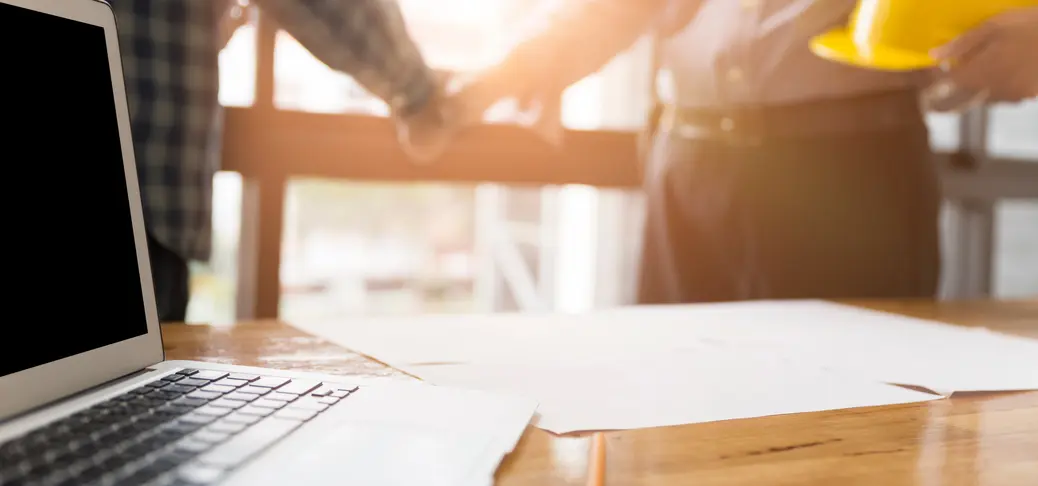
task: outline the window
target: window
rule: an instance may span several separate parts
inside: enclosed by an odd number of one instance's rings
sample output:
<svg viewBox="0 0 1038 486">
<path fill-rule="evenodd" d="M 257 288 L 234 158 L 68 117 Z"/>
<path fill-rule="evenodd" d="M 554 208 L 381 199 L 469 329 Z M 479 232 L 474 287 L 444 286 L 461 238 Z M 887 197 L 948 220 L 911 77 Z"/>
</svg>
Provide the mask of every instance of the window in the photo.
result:
<svg viewBox="0 0 1038 486">
<path fill-rule="evenodd" d="M 1038 297 L 1038 199 L 1029 201 L 1002 201 L 996 207 L 996 229 L 994 253 L 994 265 L 993 294 L 1000 298 Z"/>
<path fill-rule="evenodd" d="M 988 124 L 989 135 L 987 148 L 991 155 L 997 157 L 1009 157 L 1018 158 L 1038 163 L 1038 98 L 1030 101 L 1016 104 L 1004 104 L 992 106 L 990 110 Z"/>
<path fill-rule="evenodd" d="M 638 192 L 586 187 L 516 187 L 491 184 L 460 186 L 401 184 L 298 178 L 291 180 L 286 200 L 282 274 L 284 297 L 282 309 L 287 317 L 349 312 L 393 312 L 495 310 L 534 308 L 580 311 L 592 307 L 628 303 L 633 301 L 642 201 Z M 464 72 L 486 65 L 506 50 L 511 37 L 538 0 L 401 0 L 410 29 L 430 63 L 449 71 Z M 644 40 L 599 71 L 564 92 L 562 125 L 574 130 L 635 129 L 643 125 L 649 104 L 650 48 Z M 322 114 L 343 113 L 386 116 L 386 106 L 366 93 L 353 80 L 322 65 L 283 31 L 277 38 L 275 56 L 275 107 Z M 236 216 L 242 183 L 232 174 L 221 173 L 216 180 L 216 255 L 199 276 L 192 308 L 198 321 L 233 314 L 233 286 L 227 282 L 235 272 Z M 999 294 L 1026 292 L 1030 281 L 1008 271 L 1034 254 L 1028 226 L 1035 209 L 1027 202 L 999 203 Z M 996 154 L 1038 159 L 1033 133 L 1038 132 L 1037 102 L 1026 105 L 994 107 L 990 121 L 989 148 Z M 237 33 L 221 56 L 221 102 L 228 106 L 249 106 L 254 98 L 255 30 L 247 25 Z M 933 145 L 941 151 L 959 148 L 961 115 L 933 114 L 928 116 Z M 507 123 L 515 112 L 505 103 L 487 118 Z M 953 248 L 947 255 L 963 253 Z"/>
<path fill-rule="evenodd" d="M 1009 200 L 998 203 L 996 210 L 995 263 L 994 292 L 996 296 L 1005 298 L 1038 296 L 1038 199 L 1024 200 Z M 1038 164 L 1038 99 L 1014 105 L 1000 105 L 992 107 L 989 120 L 989 138 L 988 149 L 993 156 L 1017 158 L 1025 162 Z M 1033 182 L 1038 188 L 1038 178 Z"/>
</svg>

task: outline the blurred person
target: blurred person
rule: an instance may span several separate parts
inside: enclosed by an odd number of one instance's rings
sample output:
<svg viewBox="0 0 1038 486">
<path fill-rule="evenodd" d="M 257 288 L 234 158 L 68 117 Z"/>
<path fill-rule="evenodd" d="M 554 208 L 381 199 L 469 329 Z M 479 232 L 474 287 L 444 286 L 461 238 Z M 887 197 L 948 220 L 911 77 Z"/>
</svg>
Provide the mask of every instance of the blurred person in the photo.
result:
<svg viewBox="0 0 1038 486">
<path fill-rule="evenodd" d="M 513 98 L 528 104 L 549 104 L 566 87 L 592 73 L 647 33 L 657 31 L 658 68 L 670 72 L 672 95 L 663 94 L 650 126 L 656 127 L 648 150 L 643 182 L 648 204 L 638 301 L 644 304 L 792 298 L 933 298 L 937 292 L 940 263 L 938 218 L 941 196 L 918 91 L 933 81 L 932 71 L 884 72 L 857 68 L 824 60 L 809 52 L 810 38 L 847 23 L 856 0 L 562 0 L 550 16 L 538 19 L 537 26 L 497 64 L 472 76 L 459 95 L 469 106 L 471 120 L 498 99 Z M 982 73 L 964 62 L 961 68 L 990 83 L 1001 71 Z M 1008 26 L 997 44 L 1003 52 L 1027 47 L 1010 47 Z M 1030 37 L 1017 25 L 1013 38 Z"/>
<path fill-rule="evenodd" d="M 158 311 L 160 320 L 184 322 L 189 299 L 189 260 L 209 260 L 211 247 L 212 180 L 219 164 L 223 112 L 218 100 L 218 54 L 244 19 L 243 6 L 232 0 L 109 0 L 117 20 Z M 252 0 L 320 61 L 355 78 L 364 88 L 388 103 L 404 149 L 418 160 L 437 156 L 450 131 L 438 77 L 427 65 L 407 32 L 399 7 L 393 0 Z"/>
</svg>

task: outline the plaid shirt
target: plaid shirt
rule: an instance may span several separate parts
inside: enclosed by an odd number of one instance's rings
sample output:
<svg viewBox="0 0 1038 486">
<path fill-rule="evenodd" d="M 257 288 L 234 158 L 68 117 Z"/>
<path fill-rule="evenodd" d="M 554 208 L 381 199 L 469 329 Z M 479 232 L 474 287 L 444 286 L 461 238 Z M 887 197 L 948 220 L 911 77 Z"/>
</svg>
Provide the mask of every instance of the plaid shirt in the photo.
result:
<svg viewBox="0 0 1038 486">
<path fill-rule="evenodd" d="M 211 244 L 212 179 L 219 166 L 222 114 L 218 99 L 218 56 L 221 46 L 218 24 L 231 4 L 226 0 L 110 0 L 117 21 L 146 226 L 152 238 L 188 260 L 209 260 Z M 436 88 L 436 79 L 407 33 L 399 8 L 393 0 L 252 0 L 264 13 L 276 19 L 279 25 L 328 66 L 352 76 L 372 94 L 388 102 L 393 112 L 409 112 L 420 109 Z"/>
</svg>

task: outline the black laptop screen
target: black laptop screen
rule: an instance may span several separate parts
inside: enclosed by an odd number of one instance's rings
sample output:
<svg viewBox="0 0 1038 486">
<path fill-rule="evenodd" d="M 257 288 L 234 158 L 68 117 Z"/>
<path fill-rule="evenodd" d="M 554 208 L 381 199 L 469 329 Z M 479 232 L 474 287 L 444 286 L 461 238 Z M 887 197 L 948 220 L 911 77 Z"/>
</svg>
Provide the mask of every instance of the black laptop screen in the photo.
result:
<svg viewBox="0 0 1038 486">
<path fill-rule="evenodd" d="M 0 201 L 4 242 L 0 275 L 6 289 L 0 302 L 0 377 L 145 334 L 147 328 L 120 145 L 105 36 L 103 28 L 0 3 Z"/>
</svg>

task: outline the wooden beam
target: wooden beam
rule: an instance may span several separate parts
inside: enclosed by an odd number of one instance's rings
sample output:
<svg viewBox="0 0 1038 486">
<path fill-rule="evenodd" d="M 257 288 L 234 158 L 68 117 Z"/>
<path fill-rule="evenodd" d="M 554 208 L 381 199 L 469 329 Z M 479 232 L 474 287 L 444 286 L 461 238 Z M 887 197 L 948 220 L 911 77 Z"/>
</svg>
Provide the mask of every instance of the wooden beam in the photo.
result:
<svg viewBox="0 0 1038 486">
<path fill-rule="evenodd" d="M 543 142 L 525 128 L 506 125 L 484 125 L 467 130 L 439 161 L 428 165 L 417 165 L 411 162 L 397 145 L 391 122 L 387 119 L 367 116 L 329 115 L 283 111 L 267 112 L 245 108 L 227 108 L 224 140 L 224 169 L 249 174 L 275 174 L 380 181 L 528 184 L 535 185 L 564 184 L 585 184 L 604 187 L 636 187 L 639 183 L 634 134 L 624 132 L 566 131 L 564 147 L 557 149 Z"/>
<path fill-rule="evenodd" d="M 224 146 L 224 170 L 268 177 L 304 176 L 356 180 L 399 182 L 492 183 L 524 185 L 582 184 L 600 187 L 638 188 L 641 184 L 635 133 L 624 131 L 566 131 L 564 147 L 551 147 L 522 127 L 507 125 L 487 125 L 472 128 L 465 132 L 439 161 L 428 165 L 416 165 L 398 148 L 391 122 L 384 118 L 354 115 L 334 115 L 275 110 L 270 111 L 247 108 L 227 108 Z M 977 192 L 991 192 L 986 198 L 1038 197 L 1038 187 L 1031 182 L 1038 172 L 1038 164 L 1010 158 L 991 158 L 983 165 L 963 165 L 958 154 L 939 153 L 936 160 L 950 197 L 985 196 Z M 985 191 L 997 186 L 999 191 Z"/>
</svg>

